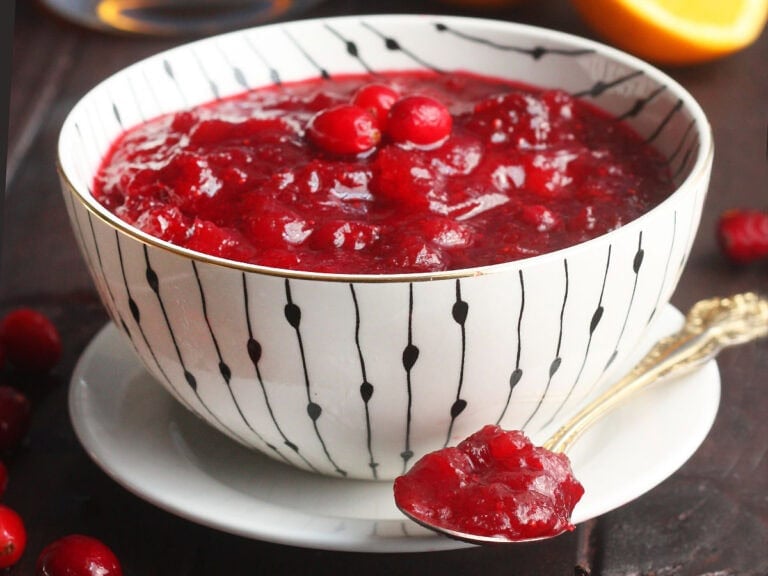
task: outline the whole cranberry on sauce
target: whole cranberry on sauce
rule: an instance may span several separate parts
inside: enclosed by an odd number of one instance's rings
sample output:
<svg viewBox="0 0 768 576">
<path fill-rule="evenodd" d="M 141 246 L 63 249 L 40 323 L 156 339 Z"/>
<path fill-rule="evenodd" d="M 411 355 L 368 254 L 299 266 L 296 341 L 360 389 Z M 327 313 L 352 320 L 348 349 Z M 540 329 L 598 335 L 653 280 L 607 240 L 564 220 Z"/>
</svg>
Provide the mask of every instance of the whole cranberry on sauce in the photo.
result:
<svg viewBox="0 0 768 576">
<path fill-rule="evenodd" d="M 322 110 L 313 116 L 310 120 L 307 127 L 307 136 L 317 147 L 327 152 L 342 155 L 358 155 L 372 150 L 378 143 L 381 137 L 376 120 L 370 111 L 358 106 L 344 104 Z"/>
<path fill-rule="evenodd" d="M 449 111 L 442 103 L 428 96 L 414 95 L 403 98 L 395 103 L 390 110 L 387 125 L 386 132 L 390 139 L 396 143 L 409 147 L 429 148 L 438 146 L 448 138 L 451 132 L 453 120 Z"/>
<path fill-rule="evenodd" d="M 379 128 L 383 131 L 386 127 L 387 119 L 390 110 L 400 97 L 399 93 L 391 87 L 381 84 L 366 84 L 356 91 L 353 97 L 352 104 L 370 111 L 376 119 Z"/>
</svg>

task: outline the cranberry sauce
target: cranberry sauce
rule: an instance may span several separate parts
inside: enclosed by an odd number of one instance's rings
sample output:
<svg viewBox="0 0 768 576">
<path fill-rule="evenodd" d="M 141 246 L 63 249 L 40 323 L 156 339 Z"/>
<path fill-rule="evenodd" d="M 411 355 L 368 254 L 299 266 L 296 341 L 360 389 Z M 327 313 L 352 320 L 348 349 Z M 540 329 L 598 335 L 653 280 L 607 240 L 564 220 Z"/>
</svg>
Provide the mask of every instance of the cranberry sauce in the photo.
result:
<svg viewBox="0 0 768 576">
<path fill-rule="evenodd" d="M 553 536 L 574 528 L 570 520 L 573 509 L 585 491 L 574 477 L 567 456 L 537 447 L 520 431 L 507 431 L 489 424 L 454 447 L 448 447 L 425 455 L 404 475 L 395 479 L 394 494 L 397 506 L 413 517 L 427 523 L 471 535 L 516 540 Z"/>
<path fill-rule="evenodd" d="M 121 219 L 162 240 L 219 257 L 292 270 L 364 274 L 426 272 L 465 268 L 514 260 L 563 248 L 608 232 L 638 217 L 666 197 L 674 188 L 664 160 L 624 124 L 562 91 L 542 90 L 468 74 L 391 73 L 308 81 L 261 89 L 149 121 L 125 133 L 113 144 L 94 181 L 94 196 Z"/>
</svg>

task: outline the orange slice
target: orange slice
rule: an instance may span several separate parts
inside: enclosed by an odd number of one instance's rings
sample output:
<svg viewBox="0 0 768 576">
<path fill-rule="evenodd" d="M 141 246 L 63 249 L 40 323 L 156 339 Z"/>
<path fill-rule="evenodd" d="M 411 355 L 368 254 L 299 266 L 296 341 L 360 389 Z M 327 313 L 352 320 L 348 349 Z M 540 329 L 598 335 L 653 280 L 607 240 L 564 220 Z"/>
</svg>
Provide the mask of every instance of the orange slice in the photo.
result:
<svg viewBox="0 0 768 576">
<path fill-rule="evenodd" d="M 715 59 L 730 54 L 751 44 L 757 39 L 765 26 L 768 15 L 768 0 L 571 0 L 589 25 L 599 34 L 614 45 L 647 60 L 661 64 L 679 65 L 692 64 Z"/>
</svg>

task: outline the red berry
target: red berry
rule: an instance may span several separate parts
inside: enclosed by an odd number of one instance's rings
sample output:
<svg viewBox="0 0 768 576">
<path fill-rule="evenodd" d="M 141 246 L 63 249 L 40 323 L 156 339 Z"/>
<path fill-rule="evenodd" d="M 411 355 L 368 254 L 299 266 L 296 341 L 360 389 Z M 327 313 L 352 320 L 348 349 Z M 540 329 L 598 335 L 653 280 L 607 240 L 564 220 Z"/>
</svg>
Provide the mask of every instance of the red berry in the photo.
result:
<svg viewBox="0 0 768 576">
<path fill-rule="evenodd" d="M 51 543 L 43 549 L 36 563 L 35 576 L 122 576 L 122 569 L 116 556 L 107 546 L 97 539 L 88 536 L 73 534 L 61 538 Z"/>
<path fill-rule="evenodd" d="M 721 216 L 718 224 L 717 233 L 718 240 L 723 251 L 730 260 L 737 263 L 747 263 L 768 256 L 768 212 L 756 210 L 734 210 L 725 211 Z"/>
<path fill-rule="evenodd" d="M 57 329 L 47 316 L 35 310 L 28 308 L 19 308 L 8 313 L 0 323 L 0 339 L 5 347 L 8 360 L 18 369 L 26 372 L 41 373 L 49 371 L 60 359 L 62 348 L 61 338 Z"/>
<path fill-rule="evenodd" d="M 383 130 L 385 127 L 389 111 L 400 96 L 398 92 L 388 86 L 380 84 L 367 84 L 358 89 L 354 95 L 352 100 L 352 104 L 370 111 L 377 120 L 379 128 Z"/>
<path fill-rule="evenodd" d="M 440 102 L 427 96 L 413 95 L 404 98 L 396 102 L 390 110 L 387 123 L 386 133 L 395 143 L 408 147 L 430 148 L 437 147 L 449 137 L 452 127 L 452 116 L 446 107 Z"/>
<path fill-rule="evenodd" d="M 358 155 L 372 150 L 380 141 L 381 133 L 377 126 L 376 119 L 371 112 L 361 107 L 348 104 L 344 104 L 322 110 L 313 116 L 308 123 L 306 133 L 311 142 L 322 150 L 335 154 L 346 155 Z"/>
<path fill-rule="evenodd" d="M 14 449 L 24 437 L 29 426 L 31 411 L 31 405 L 26 396 L 18 390 L 10 386 L 0 384 L 0 452 Z"/>
<path fill-rule="evenodd" d="M 27 537 L 25 528 L 22 520 L 16 512 L 7 506 L 0 505 L 0 568 L 5 568 L 13 565 L 19 560 L 25 549 Z"/>
</svg>

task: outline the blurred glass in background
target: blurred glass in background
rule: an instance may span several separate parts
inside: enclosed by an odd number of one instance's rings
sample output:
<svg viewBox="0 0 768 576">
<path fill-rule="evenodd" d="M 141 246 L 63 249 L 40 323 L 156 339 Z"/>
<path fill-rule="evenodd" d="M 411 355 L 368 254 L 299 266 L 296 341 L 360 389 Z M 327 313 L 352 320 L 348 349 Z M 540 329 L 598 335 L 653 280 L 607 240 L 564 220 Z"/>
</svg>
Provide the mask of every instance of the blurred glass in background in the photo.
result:
<svg viewBox="0 0 768 576">
<path fill-rule="evenodd" d="M 265 23 L 292 16 L 320 2 L 320 0 L 40 0 L 42 5 L 61 17 L 80 25 L 104 31 L 114 31 L 161 36 L 194 36 L 211 34 Z"/>
</svg>

